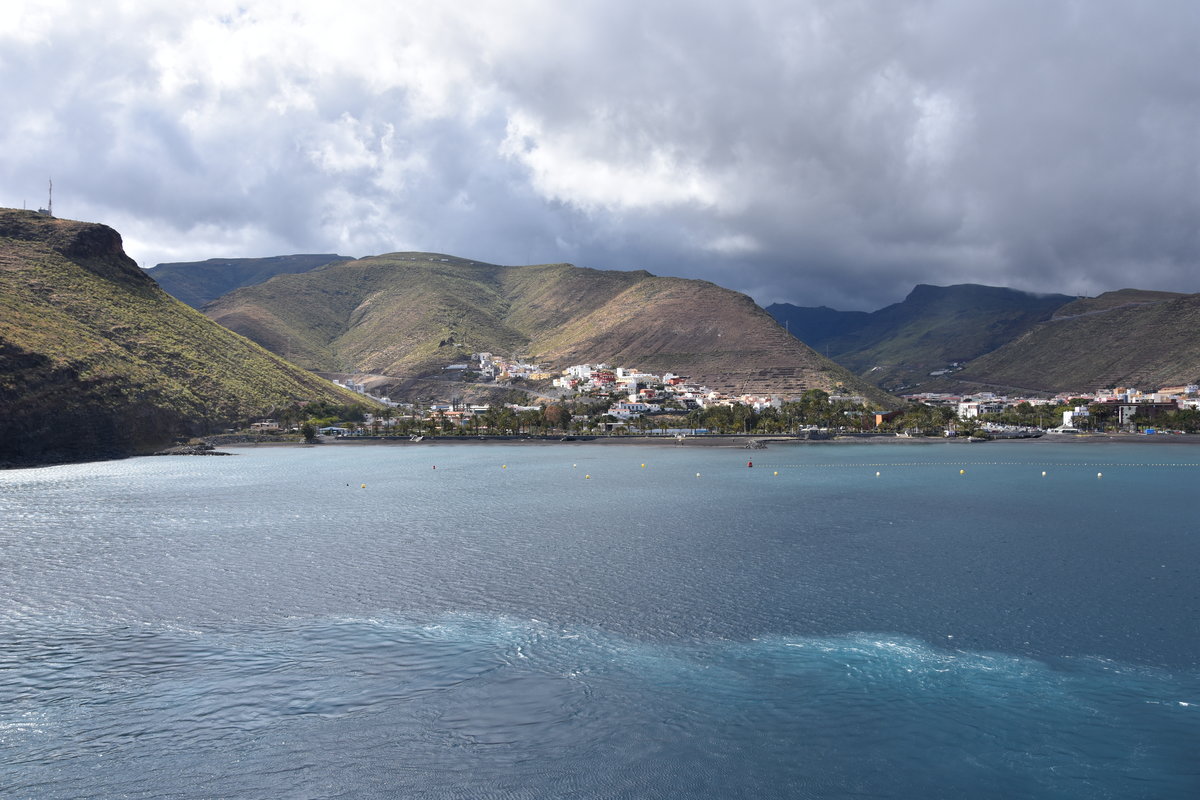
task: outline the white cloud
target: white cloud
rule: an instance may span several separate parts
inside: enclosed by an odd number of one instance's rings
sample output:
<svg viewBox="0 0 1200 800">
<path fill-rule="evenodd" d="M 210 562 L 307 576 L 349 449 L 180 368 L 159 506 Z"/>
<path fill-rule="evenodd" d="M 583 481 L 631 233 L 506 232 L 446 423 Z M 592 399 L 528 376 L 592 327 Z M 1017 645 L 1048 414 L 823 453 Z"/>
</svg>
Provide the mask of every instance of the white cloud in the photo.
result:
<svg viewBox="0 0 1200 800">
<path fill-rule="evenodd" d="M 601 210 L 623 211 L 691 204 L 710 207 L 717 205 L 721 187 L 698 164 L 690 163 L 680 154 L 649 140 L 621 158 L 612 158 L 603 141 L 588 141 L 592 137 L 578 135 L 577 131 L 548 133 L 542 124 L 530 120 L 523 113 L 516 113 L 509 121 L 508 135 L 501 145 L 501 153 L 519 161 L 529 169 L 534 187 L 545 197 L 590 211 Z"/>
<path fill-rule="evenodd" d="M 761 244 L 753 237 L 742 234 L 726 234 L 711 240 L 705 245 L 709 250 L 726 255 L 737 255 L 760 252 L 762 248 Z"/>
</svg>

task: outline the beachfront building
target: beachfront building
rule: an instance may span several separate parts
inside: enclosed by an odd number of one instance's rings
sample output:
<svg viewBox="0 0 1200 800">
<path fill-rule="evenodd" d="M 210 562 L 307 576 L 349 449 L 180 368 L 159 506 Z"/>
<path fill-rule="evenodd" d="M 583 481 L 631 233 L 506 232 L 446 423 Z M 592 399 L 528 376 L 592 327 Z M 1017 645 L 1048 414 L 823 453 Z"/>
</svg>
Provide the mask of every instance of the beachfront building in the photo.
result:
<svg viewBox="0 0 1200 800">
<path fill-rule="evenodd" d="M 1087 423 L 1090 417 L 1089 409 L 1085 406 L 1075 406 L 1073 409 L 1062 412 L 1062 428 L 1077 428 Z"/>
<path fill-rule="evenodd" d="M 1162 414 L 1177 411 L 1180 406 L 1174 401 L 1159 403 L 1144 400 L 1140 402 L 1122 403 L 1118 405 L 1118 421 L 1120 425 L 1132 429 L 1137 425 L 1135 418 L 1140 417 L 1145 421 L 1150 422 Z"/>
<path fill-rule="evenodd" d="M 1003 400 L 995 399 L 974 399 L 964 398 L 964 400 L 958 403 L 957 416 L 961 419 L 967 419 L 976 418 L 983 414 L 998 413 L 1005 409 L 1006 404 Z"/>
<path fill-rule="evenodd" d="M 652 413 L 656 413 L 662 410 L 660 405 L 640 402 L 620 402 L 612 405 L 608 410 L 608 414 L 619 419 L 629 419 Z"/>
<path fill-rule="evenodd" d="M 782 405 L 782 398 L 778 397 L 745 395 L 738 399 L 739 404 L 750 406 L 756 412 L 760 412 L 768 408 L 780 409 Z"/>
</svg>

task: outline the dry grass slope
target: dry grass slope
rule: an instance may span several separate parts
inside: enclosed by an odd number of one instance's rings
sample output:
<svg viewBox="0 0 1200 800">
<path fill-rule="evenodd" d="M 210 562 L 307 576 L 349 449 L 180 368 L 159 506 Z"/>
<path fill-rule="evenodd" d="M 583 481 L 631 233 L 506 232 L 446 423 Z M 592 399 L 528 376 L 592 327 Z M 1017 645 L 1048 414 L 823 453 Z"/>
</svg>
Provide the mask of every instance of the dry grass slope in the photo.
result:
<svg viewBox="0 0 1200 800">
<path fill-rule="evenodd" d="M 687 374 L 715 388 L 733 392 L 798 394 L 809 388 L 847 391 L 868 396 L 881 405 L 894 405 L 896 400 L 793 339 L 747 297 L 706 282 L 656 277 L 642 271 L 601 271 L 565 265 L 499 266 L 434 254 L 397 253 L 327 266 L 301 275 L 282 276 L 223 296 L 205 310 L 215 320 L 273 349 L 286 347 L 286 341 L 314 343 L 308 352 L 283 350 L 311 369 L 388 375 L 392 387 L 403 387 L 417 379 L 438 375 L 446 365 L 467 360 L 474 351 L 527 356 L 555 369 L 581 362 L 600 362 Z"/>
</svg>

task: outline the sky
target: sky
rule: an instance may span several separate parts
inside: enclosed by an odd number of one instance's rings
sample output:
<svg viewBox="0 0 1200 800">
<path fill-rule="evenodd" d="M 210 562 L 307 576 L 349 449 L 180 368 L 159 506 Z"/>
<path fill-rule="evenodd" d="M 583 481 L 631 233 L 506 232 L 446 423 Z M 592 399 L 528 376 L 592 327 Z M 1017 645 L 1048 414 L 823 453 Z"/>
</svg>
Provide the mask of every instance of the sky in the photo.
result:
<svg viewBox="0 0 1200 800">
<path fill-rule="evenodd" d="M 0 206 L 44 207 L 52 178 L 55 216 L 110 224 L 122 234 L 127 253 L 145 267 L 164 262 L 309 253 L 363 256 L 405 250 L 432 251 L 500 264 L 561 262 L 708 280 L 770 303 L 869 311 L 902 299 L 915 284 L 981 283 L 1036 292 L 1090 295 L 1124 287 L 1200 292 L 1200 4 L 1192 0 L 875 0 L 579 0 L 287 2 L 7 0 L 0 25 Z"/>
</svg>

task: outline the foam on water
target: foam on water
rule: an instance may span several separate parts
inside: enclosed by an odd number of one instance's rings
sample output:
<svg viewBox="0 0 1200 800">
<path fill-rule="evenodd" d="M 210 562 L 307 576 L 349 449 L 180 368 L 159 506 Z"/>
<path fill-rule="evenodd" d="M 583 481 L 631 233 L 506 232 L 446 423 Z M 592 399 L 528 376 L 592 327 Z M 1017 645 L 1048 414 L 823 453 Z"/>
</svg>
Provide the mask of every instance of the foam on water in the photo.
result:
<svg viewBox="0 0 1200 800">
<path fill-rule="evenodd" d="M 592 629 L 560 629 L 534 621 L 449 614 L 439 619 L 410 621 L 399 617 L 299 619 L 271 628 L 239 627 L 199 632 L 159 626 L 86 631 L 52 623 L 6 642 L 0 698 L 0 787 L 12 796 L 67 797 L 119 786 L 127 796 L 253 796 L 265 770 L 274 796 L 554 796 L 571 780 L 576 796 L 723 797 L 756 794 L 769 797 L 865 793 L 871 796 L 1185 797 L 1199 776 L 1190 750 L 1200 732 L 1200 715 L 1180 697 L 1200 694 L 1200 677 L 1086 658 L 1053 664 L 1006 655 L 945 650 L 908 637 L 876 634 L 663 644 L 629 640 Z M 202 786 L 179 785 L 170 776 L 200 766 L 211 772 Z"/>
</svg>

